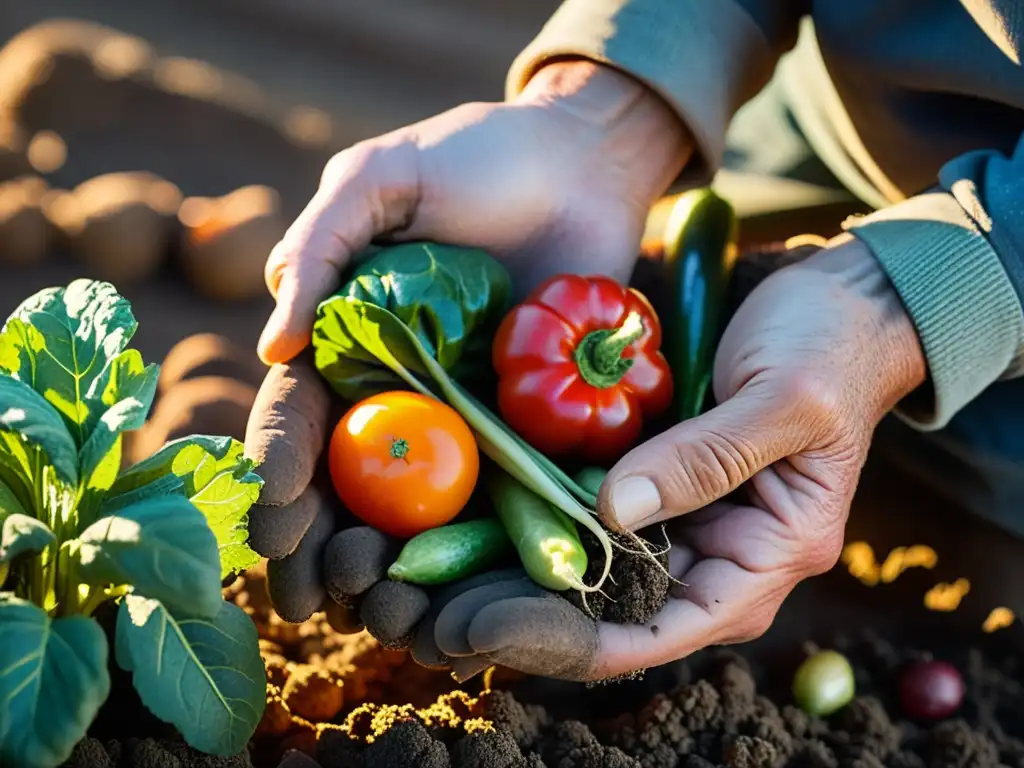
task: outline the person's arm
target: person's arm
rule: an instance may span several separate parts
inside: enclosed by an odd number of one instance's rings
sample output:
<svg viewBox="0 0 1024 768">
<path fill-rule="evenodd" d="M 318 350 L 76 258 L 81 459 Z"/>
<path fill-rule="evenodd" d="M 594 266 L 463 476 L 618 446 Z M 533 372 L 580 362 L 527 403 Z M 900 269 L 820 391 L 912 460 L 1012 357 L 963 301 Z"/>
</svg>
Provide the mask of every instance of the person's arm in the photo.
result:
<svg viewBox="0 0 1024 768">
<path fill-rule="evenodd" d="M 852 222 L 848 230 L 870 248 L 890 278 L 917 328 L 928 362 L 929 383 L 902 402 L 896 412 L 920 430 L 943 428 L 952 416 L 996 380 L 1024 376 L 1024 134 L 1010 157 L 995 150 L 974 151 L 951 160 L 940 171 L 938 188 Z"/>
<path fill-rule="evenodd" d="M 647 85 L 673 108 L 694 135 L 698 152 L 684 170 L 682 179 L 693 185 L 707 184 L 721 164 L 727 127 L 736 111 L 768 82 L 780 56 L 795 44 L 805 3 L 795 0 L 566 0 L 536 37 L 513 62 L 506 85 L 507 97 L 514 98 L 540 69 L 554 60 L 577 58 L 589 59 L 620 69 Z"/>
</svg>

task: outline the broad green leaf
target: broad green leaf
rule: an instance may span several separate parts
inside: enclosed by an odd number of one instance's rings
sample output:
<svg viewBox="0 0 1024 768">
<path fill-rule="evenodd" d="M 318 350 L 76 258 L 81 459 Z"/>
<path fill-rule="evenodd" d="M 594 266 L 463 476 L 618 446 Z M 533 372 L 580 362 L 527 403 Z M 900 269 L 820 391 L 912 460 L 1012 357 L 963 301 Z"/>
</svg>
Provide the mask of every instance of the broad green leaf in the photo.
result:
<svg viewBox="0 0 1024 768">
<path fill-rule="evenodd" d="M 396 377 L 388 372 L 391 367 L 365 339 L 348 335 L 351 323 L 337 323 L 335 315 L 324 307 L 342 300 L 349 312 L 358 312 L 360 307 L 373 306 L 385 309 L 401 321 L 427 353 L 454 377 L 489 369 L 492 336 L 506 310 L 511 286 L 506 269 L 482 250 L 418 242 L 389 247 L 362 261 L 340 291 L 321 305 L 314 330 L 318 369 L 330 369 L 329 379 L 344 397 L 355 400 L 396 385 Z M 413 355 L 402 356 L 403 349 L 391 349 L 396 359 L 412 371 L 425 374 Z"/>
<path fill-rule="evenodd" d="M 254 463 L 242 456 L 244 446 L 231 438 L 193 436 L 170 443 L 151 457 L 126 471 L 117 479 L 103 507 L 104 512 L 111 513 L 126 505 L 140 500 L 168 495 L 181 495 L 189 499 L 205 516 L 218 542 L 223 577 L 242 571 L 257 564 L 260 558 L 248 545 L 248 511 L 258 498 L 263 480 L 252 471 Z"/>
<path fill-rule="evenodd" d="M 183 488 L 185 478 L 198 474 L 208 482 L 220 470 L 236 464 L 245 448 L 240 442 L 229 437 L 194 435 L 169 442 L 151 456 L 122 472 L 111 488 L 107 498 L 112 500 L 116 497 L 125 497 L 136 491 L 140 491 L 132 500 L 153 495 L 162 495 L 164 486 L 157 486 L 147 490 L 148 486 L 172 478 L 171 485 Z"/>
<path fill-rule="evenodd" d="M 56 537 L 49 527 L 43 522 L 24 514 L 15 513 L 4 517 L 0 512 L 0 563 L 9 563 L 22 554 L 32 553 L 37 554 L 56 542 Z"/>
<path fill-rule="evenodd" d="M 105 374 L 111 361 L 125 349 L 136 329 L 137 325 L 129 304 L 110 283 L 84 279 L 71 282 L 66 288 L 53 288 L 42 291 L 31 297 L 15 311 L 0 334 L 0 363 L 6 372 L 26 383 L 45 398 L 60 414 L 78 446 L 82 446 L 106 407 L 102 401 L 103 390 L 93 385 Z"/>
<path fill-rule="evenodd" d="M 222 577 L 248 569 L 259 563 L 261 557 L 248 546 L 248 511 L 258 499 L 262 485 L 262 479 L 250 470 L 251 462 L 247 466 L 244 462 L 236 469 L 228 469 L 217 474 L 206 484 L 188 498 L 203 513 L 218 542 Z"/>
<path fill-rule="evenodd" d="M 77 540 L 79 561 L 78 572 L 83 582 L 94 585 L 102 584 L 129 585 L 138 594 L 160 600 L 177 614 L 209 617 L 217 613 L 221 599 L 221 577 L 217 543 L 202 513 L 184 497 L 171 495 L 142 501 L 119 510 L 117 514 L 101 518 L 87 528 Z"/>
<path fill-rule="evenodd" d="M 156 365 L 145 366 L 137 350 L 127 350 L 112 361 L 101 400 L 107 408 L 92 427 L 89 435 L 79 454 L 80 473 L 84 484 L 79 516 L 86 521 L 94 520 L 97 509 L 116 478 L 121 466 L 121 436 L 123 432 L 137 429 L 143 425 L 155 395 L 159 371 Z"/>
<path fill-rule="evenodd" d="M 115 645 L 117 662 L 123 669 L 132 672 L 134 685 L 143 703 L 158 717 L 176 727 L 192 747 L 206 753 L 219 756 L 230 756 L 242 751 L 253 734 L 265 708 L 266 674 L 259 652 L 256 628 L 251 619 L 235 604 L 222 601 L 220 611 L 210 619 L 177 619 L 158 601 L 129 594 L 122 602 L 118 614 Z"/>
<path fill-rule="evenodd" d="M 108 647 L 105 635 L 96 621 L 80 616 L 52 619 L 36 605 L 7 593 L 0 593 L 0 765 L 24 768 L 53 768 L 69 758 L 75 744 L 82 739 L 109 693 Z"/>
<path fill-rule="evenodd" d="M 0 453 L 6 453 L 19 464 L 23 476 L 33 476 L 33 465 L 30 452 L 18 447 L 18 442 L 26 443 L 42 451 L 54 468 L 62 481 L 72 486 L 77 485 L 78 477 L 77 446 L 58 414 L 42 396 L 22 381 L 0 374 L 0 432 L 8 433 L 7 439 L 0 443 Z"/>
</svg>

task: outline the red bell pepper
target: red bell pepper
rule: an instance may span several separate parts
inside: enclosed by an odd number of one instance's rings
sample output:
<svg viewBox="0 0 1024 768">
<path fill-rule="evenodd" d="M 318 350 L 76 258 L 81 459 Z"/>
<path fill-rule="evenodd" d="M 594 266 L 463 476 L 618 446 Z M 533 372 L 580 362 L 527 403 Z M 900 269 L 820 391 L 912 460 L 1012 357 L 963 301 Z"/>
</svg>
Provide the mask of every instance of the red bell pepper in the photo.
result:
<svg viewBox="0 0 1024 768">
<path fill-rule="evenodd" d="M 616 461 L 639 440 L 644 421 L 665 412 L 673 398 L 673 382 L 669 366 L 659 350 L 662 333 L 655 311 L 643 295 L 606 277 L 565 275 L 548 279 L 502 320 L 493 347 L 493 363 L 498 375 L 498 407 L 506 423 L 533 447 L 550 456 L 572 455 L 582 460 L 607 464 Z"/>
</svg>

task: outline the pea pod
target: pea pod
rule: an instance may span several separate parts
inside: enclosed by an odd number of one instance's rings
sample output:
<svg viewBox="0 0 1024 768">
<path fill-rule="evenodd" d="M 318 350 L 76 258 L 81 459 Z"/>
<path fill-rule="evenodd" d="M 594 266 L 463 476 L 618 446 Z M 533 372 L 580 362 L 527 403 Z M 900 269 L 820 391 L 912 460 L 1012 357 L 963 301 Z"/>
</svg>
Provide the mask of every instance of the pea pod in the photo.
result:
<svg viewBox="0 0 1024 768">
<path fill-rule="evenodd" d="M 505 473 L 497 472 L 488 480 L 487 487 L 499 519 L 517 551 L 526 573 L 537 583 L 556 592 L 580 587 L 588 563 L 588 559 L 573 522 L 558 509 Z"/>
<path fill-rule="evenodd" d="M 388 570 L 388 576 L 391 580 L 422 585 L 436 585 L 458 580 L 477 574 L 497 562 L 511 550 L 511 543 L 501 523 L 492 518 L 443 526 L 424 531 L 407 542 L 395 562 Z"/>
<path fill-rule="evenodd" d="M 664 235 L 664 263 L 667 274 L 668 311 L 662 319 L 664 340 L 662 347 L 675 377 L 675 414 L 680 421 L 693 418 L 701 412 L 711 380 L 715 352 L 724 327 L 727 293 L 737 254 L 738 225 L 732 206 L 710 189 L 697 189 L 681 194 L 670 212 Z"/>
</svg>

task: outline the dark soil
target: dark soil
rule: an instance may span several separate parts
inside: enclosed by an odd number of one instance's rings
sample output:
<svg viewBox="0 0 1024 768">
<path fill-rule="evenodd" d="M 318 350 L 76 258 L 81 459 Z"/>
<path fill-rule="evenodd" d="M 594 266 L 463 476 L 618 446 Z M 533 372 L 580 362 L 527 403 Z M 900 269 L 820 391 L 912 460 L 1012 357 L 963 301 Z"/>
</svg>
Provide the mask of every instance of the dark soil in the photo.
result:
<svg viewBox="0 0 1024 768">
<path fill-rule="evenodd" d="M 953 718 L 930 725 L 906 721 L 899 715 L 896 682 L 901 667 L 922 657 L 918 652 L 899 649 L 873 635 L 836 642 L 854 662 L 859 694 L 847 707 L 828 719 L 810 717 L 792 705 L 783 683 L 793 671 L 777 665 L 761 670 L 734 652 L 703 653 L 693 664 L 700 672 L 694 681 L 657 696 L 638 712 L 587 724 L 574 720 L 554 721 L 543 707 L 520 704 L 510 692 L 488 692 L 478 699 L 460 698 L 443 700 L 429 710 L 412 711 L 408 708 L 366 707 L 350 716 L 346 727 L 356 736 L 374 741 L 367 747 L 338 730 L 320 739 L 315 757 L 323 768 L 704 768 L 779 768 L 786 765 L 813 768 L 992 768 L 1024 765 L 1024 690 L 1019 679 L 1019 659 L 987 659 L 979 650 L 965 650 L 950 657 L 965 676 L 969 696 Z"/>
<path fill-rule="evenodd" d="M 668 559 L 663 541 L 659 544 L 653 537 L 643 539 L 651 552 L 656 555 L 655 561 L 641 554 L 633 554 L 639 550 L 640 543 L 624 535 L 608 532 L 614 543 L 629 551 L 616 548 L 611 570 L 602 592 L 588 594 L 584 603 L 582 594 L 574 590 L 567 596 L 576 606 L 597 619 L 622 624 L 644 624 L 656 615 L 664 606 L 667 601 L 671 584 L 667 571 Z M 595 536 L 589 531 L 580 529 L 580 538 L 588 554 L 588 566 L 584 579 L 584 583 L 595 583 L 600 577 L 604 563 L 604 554 Z"/>
</svg>

